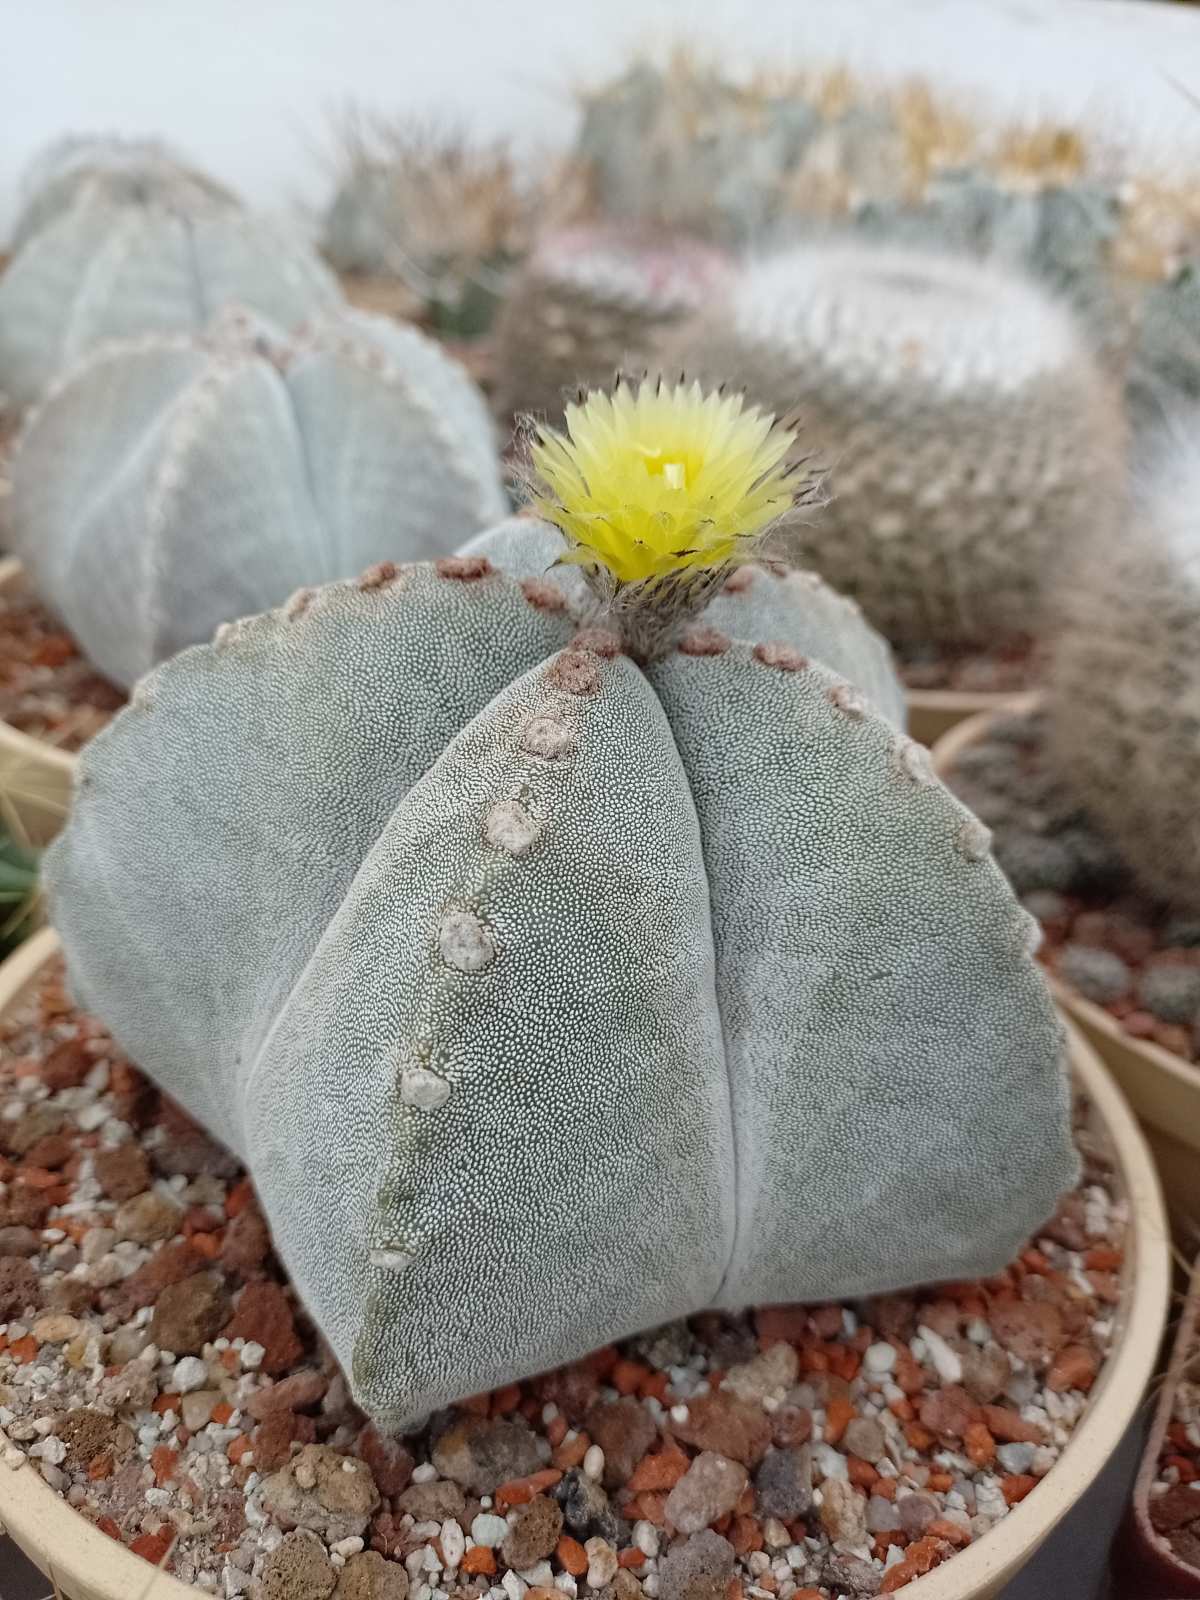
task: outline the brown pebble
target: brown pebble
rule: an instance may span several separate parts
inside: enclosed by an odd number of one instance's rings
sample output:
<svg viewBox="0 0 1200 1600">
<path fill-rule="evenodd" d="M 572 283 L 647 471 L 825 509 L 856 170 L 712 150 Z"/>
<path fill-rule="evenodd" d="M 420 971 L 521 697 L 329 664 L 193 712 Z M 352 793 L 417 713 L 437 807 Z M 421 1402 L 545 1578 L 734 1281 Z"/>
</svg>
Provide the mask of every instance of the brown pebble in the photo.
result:
<svg viewBox="0 0 1200 1600">
<path fill-rule="evenodd" d="M 711 1450 L 752 1468 L 760 1461 L 771 1441 L 771 1421 L 760 1407 L 748 1404 L 726 1390 L 695 1397 L 688 1402 L 688 1417 L 683 1423 L 669 1422 L 670 1432 L 682 1441 L 702 1450 Z"/>
<path fill-rule="evenodd" d="M 962 1439 L 969 1425 L 981 1419 L 981 1408 L 960 1385 L 947 1385 L 941 1388 L 931 1390 L 921 1401 L 918 1412 L 921 1423 L 940 1438 Z"/>
<path fill-rule="evenodd" d="M 279 1546 L 266 1557 L 258 1586 L 259 1600 L 329 1600 L 338 1581 L 338 1575 L 323 1544 L 310 1532 L 299 1530 L 285 1536 Z"/>
<path fill-rule="evenodd" d="M 284 1372 L 303 1355 L 303 1346 L 296 1332 L 294 1313 L 286 1292 L 281 1285 L 271 1280 L 250 1282 L 240 1293 L 233 1316 L 221 1332 L 232 1341 L 238 1337 L 260 1344 L 265 1352 L 261 1369 L 268 1374 Z"/>
<path fill-rule="evenodd" d="M 21 1226 L 37 1229 L 44 1227 L 51 1206 L 42 1191 L 23 1185 L 11 1185 L 7 1197 L 0 1204 L 0 1221 L 9 1226 Z"/>
<path fill-rule="evenodd" d="M 256 1205 L 250 1204 L 233 1217 L 226 1228 L 220 1251 L 220 1263 L 227 1271 L 243 1278 L 255 1277 L 266 1261 L 271 1251 L 271 1237 L 263 1215 Z"/>
<path fill-rule="evenodd" d="M 713 1452 L 705 1450 L 697 1456 L 669 1493 L 665 1506 L 666 1522 L 682 1533 L 691 1534 L 710 1526 L 734 1510 L 748 1482 L 746 1466 Z"/>
<path fill-rule="evenodd" d="M 174 1102 L 163 1097 L 158 1124 L 165 1136 L 153 1149 L 154 1164 L 163 1175 L 195 1177 L 202 1175 L 224 1178 L 233 1177 L 239 1170 L 238 1163 L 231 1153 L 215 1141 Z"/>
<path fill-rule="evenodd" d="M 39 1303 L 39 1285 L 38 1276 L 34 1268 L 24 1256 L 9 1255 L 0 1258 L 0 1320 L 8 1321 L 18 1317 Z"/>
<path fill-rule="evenodd" d="M 69 1039 L 57 1045 L 42 1062 L 41 1079 L 53 1093 L 81 1086 L 95 1064 L 95 1058 L 89 1055 L 80 1039 Z"/>
<path fill-rule="evenodd" d="M 311 1368 L 305 1368 L 260 1389 L 253 1394 L 246 1403 L 244 1409 L 257 1420 L 264 1420 L 274 1412 L 284 1410 L 304 1411 L 320 1401 L 328 1390 L 328 1381 L 323 1374 Z"/>
<path fill-rule="evenodd" d="M 72 1155 L 74 1147 L 70 1140 L 61 1134 L 56 1133 L 45 1136 L 32 1146 L 25 1154 L 25 1161 L 28 1165 L 53 1171 L 63 1167 Z"/>
<path fill-rule="evenodd" d="M 199 1354 L 204 1344 L 218 1337 L 228 1317 L 229 1299 L 223 1280 L 216 1273 L 200 1272 L 165 1287 L 158 1296 L 150 1326 L 152 1339 L 160 1348 L 179 1355 Z"/>
<path fill-rule="evenodd" d="M 806 1407 L 784 1402 L 772 1416 L 772 1437 L 775 1444 L 782 1447 L 796 1446 L 807 1441 L 812 1435 L 812 1414 Z"/>
<path fill-rule="evenodd" d="M 1063 1315 L 1057 1306 L 1048 1302 L 1039 1302 L 1011 1300 L 994 1302 L 988 1312 L 988 1319 L 997 1340 L 1008 1351 L 1027 1363 L 1037 1363 L 1047 1361 L 1064 1341 Z"/>
<path fill-rule="evenodd" d="M 267 1473 L 277 1471 L 289 1459 L 292 1443 L 310 1444 L 316 1441 L 316 1423 L 314 1418 L 300 1415 L 288 1410 L 275 1410 L 256 1427 L 252 1436 L 255 1470 Z"/>
<path fill-rule="evenodd" d="M 605 1487 L 610 1489 L 623 1486 L 657 1437 L 657 1428 L 647 1409 L 634 1397 L 624 1397 L 614 1401 L 599 1403 L 589 1408 L 583 1427 L 593 1442 L 603 1450 L 605 1458 L 603 1480 Z"/>
<path fill-rule="evenodd" d="M 95 1286 L 83 1280 L 69 1276 L 64 1276 L 53 1282 L 42 1281 L 42 1303 L 49 1310 L 67 1313 L 77 1316 L 94 1307 L 97 1297 Z"/>
<path fill-rule="evenodd" d="M 416 1484 L 411 1484 L 395 1498 L 398 1511 L 411 1515 L 415 1521 L 434 1521 L 443 1522 L 448 1518 L 464 1521 L 466 1511 L 466 1498 L 460 1485 L 448 1479 L 436 1479 Z"/>
<path fill-rule="evenodd" d="M 514 1570 L 523 1571 L 553 1552 L 563 1529 L 563 1512 L 558 1504 L 544 1495 L 538 1495 L 517 1509 L 501 1547 L 501 1554 L 505 1563 Z"/>
<path fill-rule="evenodd" d="M 367 1551 L 349 1558 L 338 1579 L 334 1600 L 406 1600 L 409 1588 L 408 1577 L 404 1566 L 395 1561 L 389 1561 L 375 1551 Z"/>
<path fill-rule="evenodd" d="M 1200 1519 L 1200 1493 L 1181 1483 L 1167 1489 L 1165 1493 L 1149 1498 L 1149 1519 L 1155 1530 L 1161 1533 L 1168 1533 Z"/>
<path fill-rule="evenodd" d="M 130 1140 L 113 1149 L 95 1151 L 94 1167 L 97 1183 L 105 1195 L 119 1203 L 147 1190 L 151 1181 L 151 1173 L 148 1159 L 139 1145 Z"/>
<path fill-rule="evenodd" d="M 414 1457 L 401 1438 L 382 1434 L 374 1425 L 368 1424 L 359 1435 L 355 1447 L 356 1452 L 370 1467 L 381 1494 L 388 1499 L 394 1498 L 403 1492 L 410 1482 L 415 1463 Z"/>
<path fill-rule="evenodd" d="M 1088 1391 L 1094 1383 L 1098 1370 L 1098 1358 L 1090 1347 L 1079 1344 L 1072 1344 L 1064 1347 L 1055 1357 L 1046 1375 L 1046 1385 L 1051 1391 L 1059 1393 L 1069 1390 Z"/>
<path fill-rule="evenodd" d="M 981 1403 L 991 1402 L 1002 1395 L 1010 1379 L 1012 1370 L 1010 1362 L 1004 1351 L 993 1343 L 982 1347 L 968 1345 L 960 1355 L 963 1372 L 963 1386 L 974 1401 Z"/>
<path fill-rule="evenodd" d="M 182 1225 L 183 1213 L 178 1205 L 159 1191 L 152 1189 L 131 1198 L 119 1206 L 111 1221 L 119 1239 L 145 1244 L 164 1241 L 178 1233 Z"/>
<path fill-rule="evenodd" d="M 33 1229 L 25 1226 L 14 1225 L 0 1228 L 0 1256 L 14 1256 L 31 1257 L 39 1251 L 41 1243 L 39 1236 Z"/>
<path fill-rule="evenodd" d="M 80 1407 L 68 1411 L 57 1422 L 55 1433 L 65 1446 L 67 1452 L 63 1465 L 68 1471 L 85 1469 L 92 1460 L 103 1454 L 110 1454 L 116 1458 L 125 1456 L 133 1446 L 133 1436 L 130 1430 L 111 1416 L 90 1407 Z"/>
</svg>

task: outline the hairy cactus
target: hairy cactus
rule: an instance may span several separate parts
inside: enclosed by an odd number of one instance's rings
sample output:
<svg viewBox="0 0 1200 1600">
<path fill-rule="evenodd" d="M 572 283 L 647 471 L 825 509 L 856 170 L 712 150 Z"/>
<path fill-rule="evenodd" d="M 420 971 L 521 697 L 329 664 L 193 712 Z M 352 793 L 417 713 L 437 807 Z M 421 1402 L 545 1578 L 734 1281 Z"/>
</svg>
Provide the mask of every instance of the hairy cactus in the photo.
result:
<svg viewBox="0 0 1200 1600">
<path fill-rule="evenodd" d="M 310 592 L 164 664 L 85 754 L 76 809 L 46 869 L 74 986 L 137 1060 L 248 1161 L 289 1272 L 375 1419 L 402 1426 L 448 1400 L 575 1359 L 596 1346 L 704 1308 L 854 1295 L 999 1269 L 1053 1207 L 1073 1173 L 1058 1024 L 1029 952 L 1029 922 L 988 857 L 985 832 L 931 775 L 926 758 L 849 682 L 810 656 L 810 585 L 760 567 L 682 635 L 632 624 L 712 590 L 792 493 L 782 458 L 790 440 L 731 401 L 679 391 L 576 411 L 570 441 L 546 441 L 538 465 L 565 521 L 571 566 L 519 580 L 499 563 L 541 567 L 548 531 L 530 519 L 507 524 L 470 554 Z M 883 646 L 852 609 L 819 599 L 812 609 L 845 664 L 879 674 Z M 920 1126 L 922 1159 L 914 1163 L 897 1128 Z M 594 498 L 612 495 L 608 531 L 588 517 Z M 488 1316 L 461 1318 L 465 1281 Z M 658 654 L 626 653 L 652 635 Z"/>
<path fill-rule="evenodd" d="M 55 379 L 104 342 L 147 334 L 201 332 L 225 306 L 236 303 L 287 329 L 342 303 L 336 280 L 312 250 L 291 234 L 222 200 L 190 191 L 182 197 L 169 185 L 134 203 L 119 187 L 84 185 L 71 202 L 29 235 L 0 280 L 0 387 L 11 406 L 24 407 L 35 401 Z"/>
<path fill-rule="evenodd" d="M 811 450 L 828 468 L 832 504 L 821 518 L 792 529 L 792 555 L 862 603 L 872 621 L 894 641 L 1001 644 L 1034 628 L 1045 574 L 1079 539 L 1096 536 L 1118 515 L 1123 471 L 1123 437 L 1117 402 L 1070 316 L 1032 285 L 999 269 L 928 253 L 824 244 L 785 251 L 748 266 L 723 307 L 665 342 L 663 367 L 742 386 L 752 398 L 779 412 L 799 410 Z"/>
<path fill-rule="evenodd" d="M 1161 898 L 1191 909 L 1200 907 L 1200 543 L 1200 412 L 1193 412 L 1160 439 L 1129 528 L 1081 554 L 1064 576 L 1056 608 L 1046 745 L 1053 762 L 1143 886 Z"/>
<path fill-rule="evenodd" d="M 209 638 L 217 624 L 279 602 L 302 583 L 320 584 L 384 559 L 419 559 L 444 553 L 507 510 L 491 423 L 484 402 L 465 372 L 424 335 L 381 318 L 343 312 L 287 342 L 244 316 L 228 316 L 207 336 L 158 336 L 106 348 L 63 381 L 27 421 L 14 454 L 7 532 L 42 598 L 66 623 L 96 666 L 124 686 L 176 649 Z"/>
<path fill-rule="evenodd" d="M 513 263 L 527 253 L 531 198 L 522 190 L 509 152 L 501 146 L 474 148 L 457 138 L 386 123 L 367 127 L 356 121 L 346 129 L 342 175 L 324 221 L 323 248 L 327 259 L 341 274 L 398 281 L 411 293 L 412 301 L 441 331 L 467 337 L 483 331 L 490 322 Z"/>
<path fill-rule="evenodd" d="M 167 145 L 155 140 L 99 136 L 72 136 L 52 143 L 31 165 L 22 184 L 23 203 L 11 235 L 10 249 L 17 252 L 29 238 L 81 201 L 96 200 L 107 204 L 166 205 L 182 212 L 209 211 L 214 205 L 239 206 L 236 195 L 192 165 Z"/>
<path fill-rule="evenodd" d="M 616 369 L 645 366 L 656 339 L 709 304 L 731 277 L 731 262 L 722 252 L 685 236 L 585 224 L 544 235 L 513 283 L 496 323 L 496 403 L 501 416 L 526 412 L 560 419 L 567 396 L 580 389 L 610 383 Z"/>
</svg>

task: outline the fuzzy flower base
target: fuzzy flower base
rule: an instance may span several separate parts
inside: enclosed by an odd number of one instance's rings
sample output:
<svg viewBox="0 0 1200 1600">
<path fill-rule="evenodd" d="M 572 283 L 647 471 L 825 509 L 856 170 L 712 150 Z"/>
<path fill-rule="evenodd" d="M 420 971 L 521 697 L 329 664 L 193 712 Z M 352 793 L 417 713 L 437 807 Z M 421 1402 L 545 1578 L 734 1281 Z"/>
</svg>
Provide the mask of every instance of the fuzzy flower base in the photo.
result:
<svg viewBox="0 0 1200 1600">
<path fill-rule="evenodd" d="M 832 1600 L 894 1592 L 983 1536 L 1054 1467 L 1103 1364 L 1119 1309 L 1125 1203 L 1115 1197 L 1109 1161 L 1080 1120 L 1084 1178 L 1040 1236 L 997 1278 L 856 1303 L 778 1307 L 669 1325 L 545 1376 L 458 1404 L 406 1439 L 383 1439 L 349 1401 L 345 1382 L 284 1279 L 250 1186 L 235 1164 L 123 1059 L 98 1023 L 69 1009 L 57 968 L 3 1027 L 0 1088 L 0 1472 L 35 1472 L 113 1539 L 208 1593 L 251 1600 L 575 1600 Z M 463 1315 L 486 1316 L 465 1283 Z"/>
</svg>

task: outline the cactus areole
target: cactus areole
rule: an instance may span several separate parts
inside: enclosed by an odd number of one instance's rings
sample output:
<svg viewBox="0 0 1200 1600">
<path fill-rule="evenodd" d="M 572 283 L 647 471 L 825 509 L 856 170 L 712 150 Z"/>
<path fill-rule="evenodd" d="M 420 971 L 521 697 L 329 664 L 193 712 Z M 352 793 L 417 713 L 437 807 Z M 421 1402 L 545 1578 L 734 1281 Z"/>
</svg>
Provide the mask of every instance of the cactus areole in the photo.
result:
<svg viewBox="0 0 1200 1600">
<path fill-rule="evenodd" d="M 75 813 L 48 857 L 47 878 L 75 989 L 137 1060 L 248 1163 L 293 1279 L 377 1422 L 402 1428 L 449 1401 L 580 1357 L 597 1346 L 701 1309 L 860 1295 L 1000 1270 L 1074 1176 L 1060 1030 L 1032 957 L 1032 926 L 989 857 L 987 832 L 932 776 L 925 752 L 899 732 L 901 699 L 885 647 L 853 606 L 807 575 L 748 560 L 755 537 L 809 487 L 788 459 L 792 436 L 735 399 L 651 386 L 587 401 L 534 452 L 536 503 L 559 524 L 513 518 L 442 561 L 377 567 L 357 581 L 299 593 L 282 609 L 232 625 L 156 669 L 83 756 Z"/>
</svg>

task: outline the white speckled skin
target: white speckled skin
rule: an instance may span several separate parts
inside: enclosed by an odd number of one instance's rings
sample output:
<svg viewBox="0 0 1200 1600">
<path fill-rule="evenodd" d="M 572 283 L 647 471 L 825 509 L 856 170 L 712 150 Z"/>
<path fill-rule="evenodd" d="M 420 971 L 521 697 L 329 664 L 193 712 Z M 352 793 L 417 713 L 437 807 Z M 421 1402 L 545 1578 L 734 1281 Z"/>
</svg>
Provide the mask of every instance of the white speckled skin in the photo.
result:
<svg viewBox="0 0 1200 1600">
<path fill-rule="evenodd" d="M 1048 754 L 1143 885 L 1159 898 L 1193 910 L 1200 904 L 1200 409 L 1178 413 L 1156 441 L 1130 522 L 1120 535 L 1085 553 L 1066 575 L 1057 598 L 1048 704 Z"/>
<path fill-rule="evenodd" d="M 222 308 L 235 302 L 287 330 L 342 303 L 336 278 L 304 242 L 268 221 L 220 201 L 183 207 L 161 203 L 130 204 L 92 189 L 81 192 L 75 202 L 28 237 L 0 279 L 0 389 L 11 407 L 23 408 L 35 402 L 58 376 L 107 341 L 150 334 L 202 332 Z"/>
<path fill-rule="evenodd" d="M 422 334 L 381 318 L 345 312 L 319 321 L 288 343 L 243 318 L 230 319 L 209 337 L 161 336 L 105 349 L 65 380 L 31 416 L 16 447 L 7 520 L 8 545 L 24 562 L 40 595 L 69 627 L 97 668 L 126 686 L 159 660 L 209 636 L 220 623 L 281 602 L 297 587 L 343 577 L 381 559 L 414 560 L 444 554 L 507 511 L 493 427 L 481 395 L 465 372 Z"/>
<path fill-rule="evenodd" d="M 776 616 L 795 597 L 790 639 L 732 640 L 706 624 L 669 656 L 641 669 L 599 628 L 581 631 L 559 576 L 514 578 L 474 554 L 333 587 L 230 629 L 159 668 L 84 754 L 74 815 L 47 858 L 46 879 L 76 992 L 139 1062 L 249 1162 L 287 1265 L 373 1417 L 397 1427 L 452 1399 L 577 1357 L 597 1345 L 702 1307 L 883 1291 L 919 1280 L 997 1271 L 1048 1214 L 1074 1174 L 1058 1024 L 1030 954 L 1029 923 L 987 855 L 987 832 L 934 780 L 920 753 L 846 681 L 804 655 L 803 591 L 761 572 Z M 499 529 L 491 552 L 514 555 L 545 532 L 525 521 Z M 846 658 L 871 634 L 846 612 Z"/>
<path fill-rule="evenodd" d="M 819 518 L 794 530 L 793 557 L 860 601 L 872 621 L 894 642 L 1002 644 L 1037 629 L 1046 576 L 1075 546 L 1114 525 L 1122 505 L 1125 439 L 1117 397 L 1068 312 L 1037 288 L 1000 268 L 924 252 L 827 244 L 792 248 L 748 266 L 726 306 L 677 333 L 660 351 L 663 369 L 733 384 L 770 411 L 799 414 L 807 449 L 828 472 L 830 503 Z"/>
</svg>

